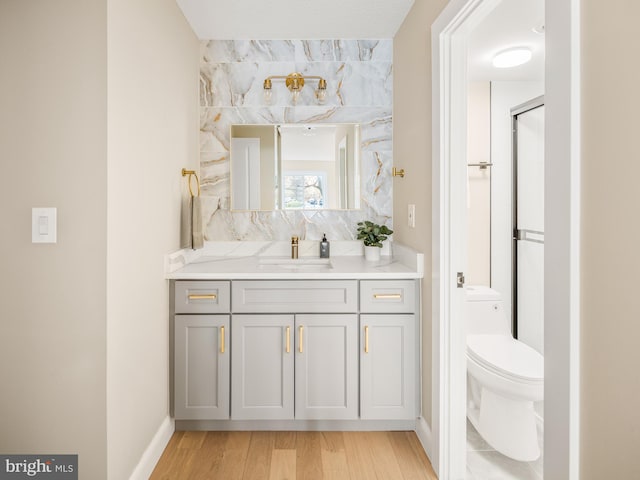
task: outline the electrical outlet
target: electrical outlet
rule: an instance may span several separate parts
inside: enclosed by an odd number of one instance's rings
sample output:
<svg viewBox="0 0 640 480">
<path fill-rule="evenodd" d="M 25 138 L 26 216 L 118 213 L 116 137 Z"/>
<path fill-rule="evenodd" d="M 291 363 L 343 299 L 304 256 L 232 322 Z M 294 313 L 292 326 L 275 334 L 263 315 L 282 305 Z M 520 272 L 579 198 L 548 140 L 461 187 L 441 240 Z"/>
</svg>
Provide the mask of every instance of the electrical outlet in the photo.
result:
<svg viewBox="0 0 640 480">
<path fill-rule="evenodd" d="M 408 207 L 408 226 L 412 228 L 415 228 L 415 205 L 413 204 L 409 204 Z"/>
</svg>

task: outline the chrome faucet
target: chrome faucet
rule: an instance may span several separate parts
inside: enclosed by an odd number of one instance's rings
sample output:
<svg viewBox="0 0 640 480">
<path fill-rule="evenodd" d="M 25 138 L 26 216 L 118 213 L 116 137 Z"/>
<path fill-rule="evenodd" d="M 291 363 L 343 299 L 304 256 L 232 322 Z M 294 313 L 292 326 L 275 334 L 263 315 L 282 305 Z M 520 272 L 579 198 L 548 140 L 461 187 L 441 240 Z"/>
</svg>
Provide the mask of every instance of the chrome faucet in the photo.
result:
<svg viewBox="0 0 640 480">
<path fill-rule="evenodd" d="M 291 241 L 291 258 L 294 259 L 298 259 L 298 237 L 296 236 L 292 236 Z"/>
</svg>

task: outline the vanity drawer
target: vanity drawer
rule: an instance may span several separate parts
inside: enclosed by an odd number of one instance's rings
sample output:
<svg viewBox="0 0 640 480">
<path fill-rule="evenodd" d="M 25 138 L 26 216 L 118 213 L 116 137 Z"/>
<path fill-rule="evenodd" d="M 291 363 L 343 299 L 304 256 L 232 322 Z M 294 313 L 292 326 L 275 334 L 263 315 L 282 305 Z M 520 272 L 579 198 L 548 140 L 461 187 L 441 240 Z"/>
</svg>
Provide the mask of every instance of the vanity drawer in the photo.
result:
<svg viewBox="0 0 640 480">
<path fill-rule="evenodd" d="M 233 313 L 357 313 L 357 280 L 336 281 L 306 280 L 286 281 L 234 281 L 232 303 Z"/>
<path fill-rule="evenodd" d="M 230 313 L 230 281 L 175 281 L 175 313 Z"/>
<path fill-rule="evenodd" d="M 416 282 L 413 280 L 364 280 L 360 282 L 360 311 L 363 313 L 414 313 L 416 308 Z"/>
</svg>

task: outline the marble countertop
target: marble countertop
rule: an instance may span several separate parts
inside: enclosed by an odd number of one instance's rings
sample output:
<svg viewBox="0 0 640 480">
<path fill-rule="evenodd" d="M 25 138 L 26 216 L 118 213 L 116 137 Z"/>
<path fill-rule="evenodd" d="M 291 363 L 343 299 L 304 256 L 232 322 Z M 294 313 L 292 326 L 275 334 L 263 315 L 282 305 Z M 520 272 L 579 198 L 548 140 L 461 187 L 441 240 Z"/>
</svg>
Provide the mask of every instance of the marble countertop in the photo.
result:
<svg viewBox="0 0 640 480">
<path fill-rule="evenodd" d="M 165 269 L 167 279 L 193 280 L 218 279 L 405 279 L 424 278 L 424 255 L 400 244 L 387 242 L 383 249 L 381 259 L 374 262 L 366 261 L 362 253 L 362 244 L 358 241 L 331 242 L 331 258 L 327 261 L 318 258 L 318 241 L 300 241 L 298 261 L 290 259 L 290 244 L 286 242 L 207 242 L 202 250 L 180 250 L 166 256 Z"/>
</svg>

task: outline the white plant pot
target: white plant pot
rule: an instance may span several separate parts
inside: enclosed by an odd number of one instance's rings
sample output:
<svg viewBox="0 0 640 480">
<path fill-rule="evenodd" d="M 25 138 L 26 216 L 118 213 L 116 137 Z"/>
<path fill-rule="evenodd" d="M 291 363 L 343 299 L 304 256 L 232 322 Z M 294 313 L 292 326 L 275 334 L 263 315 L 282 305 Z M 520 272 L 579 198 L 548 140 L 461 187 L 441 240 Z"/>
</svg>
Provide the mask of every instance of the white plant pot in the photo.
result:
<svg viewBox="0 0 640 480">
<path fill-rule="evenodd" d="M 379 261 L 380 259 L 381 250 L 383 250 L 379 247 L 371 246 L 364 246 L 365 259 L 368 261 Z"/>
</svg>

